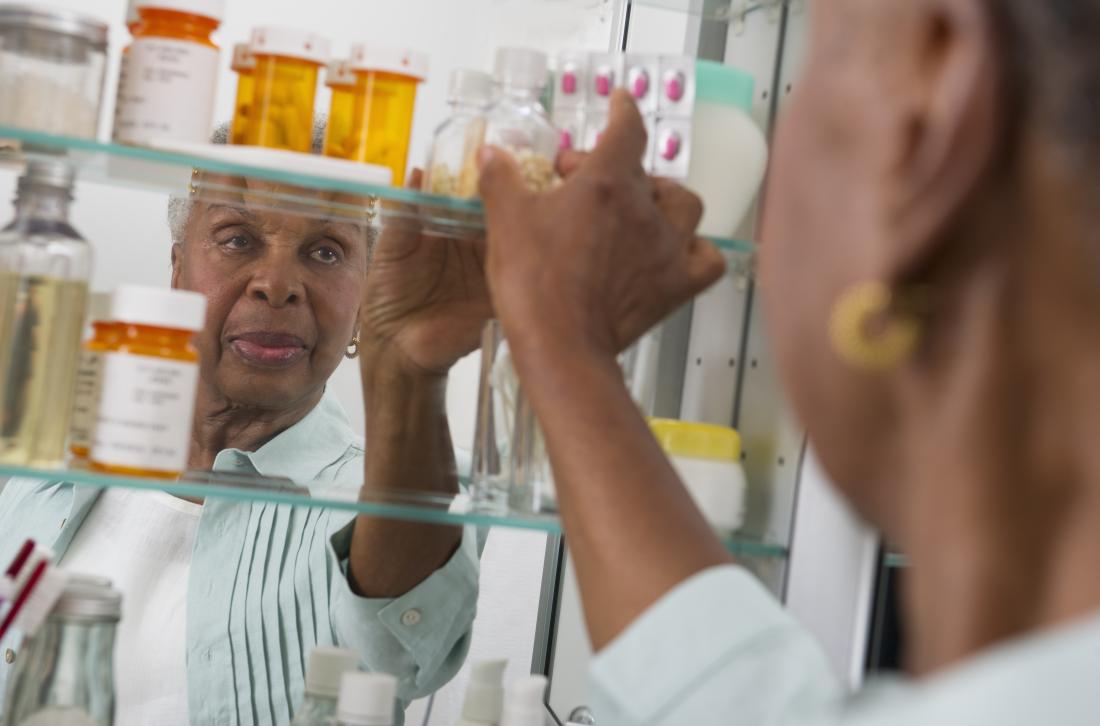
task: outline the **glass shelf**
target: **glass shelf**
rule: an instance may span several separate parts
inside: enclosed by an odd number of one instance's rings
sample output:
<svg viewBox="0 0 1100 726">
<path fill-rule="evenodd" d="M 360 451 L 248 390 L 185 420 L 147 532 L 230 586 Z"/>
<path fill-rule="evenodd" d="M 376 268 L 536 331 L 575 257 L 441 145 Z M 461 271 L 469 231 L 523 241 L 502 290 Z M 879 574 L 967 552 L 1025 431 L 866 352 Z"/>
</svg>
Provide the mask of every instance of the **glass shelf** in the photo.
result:
<svg viewBox="0 0 1100 726">
<path fill-rule="evenodd" d="M 0 126 L 0 167 L 18 171 L 24 161 L 47 157 L 56 160 L 60 154 L 76 167 L 81 180 L 198 198 L 217 198 L 227 194 L 247 194 L 252 204 L 255 200 L 297 213 L 350 219 L 359 223 L 370 222 L 377 202 L 381 200 L 378 212 L 383 224 L 413 219 L 438 235 L 468 236 L 484 231 L 483 208 L 480 201 L 433 195 L 413 190 L 356 180 L 354 174 L 322 175 L 294 168 L 297 155 L 286 152 L 283 168 L 242 163 L 234 158 L 215 158 L 206 154 L 124 145 L 44 133 L 16 127 Z M 720 250 L 750 257 L 755 251 L 755 244 L 742 240 L 712 238 Z M 244 193 L 243 179 L 270 182 L 259 189 L 250 186 Z M 197 178 L 193 170 L 205 172 Z M 313 163 L 318 159 L 313 155 L 308 155 Z"/>
<path fill-rule="evenodd" d="M 783 6 L 791 4 L 792 0 L 629 0 L 630 5 L 663 9 L 681 12 L 706 19 L 724 22 L 743 22 L 750 14 L 758 12 L 773 12 L 777 16 Z"/>
<path fill-rule="evenodd" d="M 553 513 L 531 513 L 484 508 L 472 501 L 466 494 L 448 495 L 414 491 L 381 491 L 365 494 L 329 485 L 323 492 L 314 492 L 289 480 L 196 471 L 188 472 L 176 480 L 170 480 L 113 475 L 84 469 L 38 469 L 0 464 L 0 478 L 34 479 L 40 481 L 60 481 L 95 487 L 117 487 L 165 492 L 176 496 L 200 499 L 210 497 L 240 502 L 258 502 L 340 510 L 378 517 L 423 523 L 515 528 L 557 534 L 561 532 L 560 519 Z M 748 538 L 725 538 L 726 547 L 733 555 L 749 558 L 782 559 L 787 556 L 787 547 Z"/>
<path fill-rule="evenodd" d="M 890 552 L 885 555 L 884 561 L 885 567 L 892 569 L 903 568 L 909 567 L 909 561 L 908 557 L 902 554 L 894 552 Z"/>
</svg>

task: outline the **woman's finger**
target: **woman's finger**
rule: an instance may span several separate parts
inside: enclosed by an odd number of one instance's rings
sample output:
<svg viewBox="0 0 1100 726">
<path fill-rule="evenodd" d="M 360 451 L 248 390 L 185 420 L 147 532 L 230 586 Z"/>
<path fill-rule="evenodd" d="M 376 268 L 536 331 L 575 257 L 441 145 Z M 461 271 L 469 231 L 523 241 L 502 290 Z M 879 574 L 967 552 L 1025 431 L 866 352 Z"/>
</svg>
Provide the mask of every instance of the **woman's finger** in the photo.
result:
<svg viewBox="0 0 1100 726">
<path fill-rule="evenodd" d="M 655 200 L 662 214 L 677 231 L 694 236 L 702 217 L 704 209 L 701 199 L 688 189 L 668 179 L 656 177 L 652 180 Z"/>
<path fill-rule="evenodd" d="M 556 168 L 560 176 L 566 178 L 575 172 L 585 161 L 589 157 L 589 153 L 570 149 L 559 151 L 556 161 Z"/>
</svg>

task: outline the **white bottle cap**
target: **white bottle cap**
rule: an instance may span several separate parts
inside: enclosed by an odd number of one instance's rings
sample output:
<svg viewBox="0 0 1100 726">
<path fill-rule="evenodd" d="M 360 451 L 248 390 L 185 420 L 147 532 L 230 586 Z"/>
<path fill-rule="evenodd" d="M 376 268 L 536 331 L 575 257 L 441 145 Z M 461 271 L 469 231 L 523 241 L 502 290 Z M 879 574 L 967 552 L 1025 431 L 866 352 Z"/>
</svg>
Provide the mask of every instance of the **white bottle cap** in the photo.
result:
<svg viewBox="0 0 1100 726">
<path fill-rule="evenodd" d="M 392 726 L 394 716 L 397 679 L 390 675 L 381 673 L 345 672 L 342 677 L 337 708 L 337 721 L 348 726 Z"/>
<path fill-rule="evenodd" d="M 368 44 L 357 44 L 352 47 L 351 61 L 353 70 L 361 72 L 377 71 L 409 76 L 421 81 L 426 79 L 429 69 L 429 60 L 427 55 L 409 48 L 372 43 Z"/>
<path fill-rule="evenodd" d="M 253 55 L 274 55 L 298 59 L 323 65 L 328 63 L 330 55 L 329 41 L 320 35 L 300 29 L 281 26 L 266 26 L 253 29 L 250 43 Z"/>
<path fill-rule="evenodd" d="M 548 59 L 546 54 L 535 50 L 520 48 L 499 48 L 496 53 L 493 76 L 495 81 L 505 86 L 527 88 L 540 88 L 546 85 L 548 69 Z"/>
<path fill-rule="evenodd" d="M 350 61 L 346 59 L 336 59 L 329 62 L 326 71 L 325 84 L 329 87 L 355 86 L 356 82 L 356 77 L 352 70 Z"/>
<path fill-rule="evenodd" d="M 195 15 L 220 21 L 224 18 L 225 0 L 137 0 L 136 6 L 139 10 L 144 8 L 168 10 Z"/>
<path fill-rule="evenodd" d="M 492 78 L 489 74 L 474 70 L 458 69 L 451 72 L 449 85 L 448 102 L 464 102 L 478 104 L 488 104 L 492 97 L 493 89 Z"/>
<path fill-rule="evenodd" d="M 88 297 L 88 302 L 86 318 L 89 323 L 107 322 L 111 319 L 111 315 L 113 303 L 111 293 L 101 292 L 91 292 Z"/>
<path fill-rule="evenodd" d="M 246 43 L 238 43 L 233 46 L 233 56 L 231 64 L 231 69 L 237 72 L 254 70 L 256 66 L 255 58 L 252 52 L 250 44 Z"/>
<path fill-rule="evenodd" d="M 125 284 L 115 290 L 111 307 L 110 319 L 116 322 L 198 332 L 203 328 L 206 308 L 206 296 L 196 292 Z"/>
<path fill-rule="evenodd" d="M 310 654 L 306 677 L 305 689 L 307 694 L 336 699 L 339 695 L 342 677 L 344 673 L 356 670 L 358 665 L 358 655 L 352 650 L 333 647 L 319 647 L 313 649 Z"/>
<path fill-rule="evenodd" d="M 541 726 L 545 721 L 545 715 L 544 696 L 547 684 L 546 676 L 530 675 L 510 684 L 506 694 L 500 726 Z"/>
<path fill-rule="evenodd" d="M 469 683 L 462 709 L 462 718 L 469 721 L 494 725 L 500 721 L 503 703 L 503 675 L 507 664 L 507 660 L 494 660 L 476 663 L 471 667 Z"/>
</svg>

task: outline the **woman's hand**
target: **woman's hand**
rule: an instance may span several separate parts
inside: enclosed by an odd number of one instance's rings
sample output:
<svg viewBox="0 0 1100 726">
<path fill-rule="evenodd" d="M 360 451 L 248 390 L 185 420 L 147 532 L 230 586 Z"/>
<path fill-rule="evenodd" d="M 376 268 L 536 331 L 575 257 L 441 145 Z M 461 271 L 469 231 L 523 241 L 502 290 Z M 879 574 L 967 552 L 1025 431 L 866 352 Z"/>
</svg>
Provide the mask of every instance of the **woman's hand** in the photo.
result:
<svg viewBox="0 0 1100 726">
<path fill-rule="evenodd" d="M 477 348 L 485 321 L 492 315 L 484 272 L 485 239 L 452 239 L 426 235 L 415 215 L 404 218 L 397 214 L 384 216 L 382 232 L 375 246 L 368 270 L 360 319 L 361 343 L 365 358 L 380 355 L 388 361 L 399 361 L 412 373 L 443 376 L 456 361 Z M 422 173 L 413 171 L 409 186 L 419 189 Z"/>
<path fill-rule="evenodd" d="M 486 210 L 489 246 L 488 274 L 493 303 L 511 345 L 519 354 L 525 346 L 562 353 L 592 352 L 613 357 L 674 310 L 720 278 L 725 268 L 724 258 L 712 244 L 694 234 L 703 210 L 698 197 L 671 181 L 649 178 L 639 163 L 646 145 L 646 132 L 636 107 L 627 92 L 617 92 L 612 98 L 610 124 L 596 150 L 588 155 L 563 155 L 558 166 L 566 180 L 557 188 L 539 195 L 526 190 L 519 168 L 508 154 L 489 148 L 482 152 L 480 189 Z"/>
</svg>

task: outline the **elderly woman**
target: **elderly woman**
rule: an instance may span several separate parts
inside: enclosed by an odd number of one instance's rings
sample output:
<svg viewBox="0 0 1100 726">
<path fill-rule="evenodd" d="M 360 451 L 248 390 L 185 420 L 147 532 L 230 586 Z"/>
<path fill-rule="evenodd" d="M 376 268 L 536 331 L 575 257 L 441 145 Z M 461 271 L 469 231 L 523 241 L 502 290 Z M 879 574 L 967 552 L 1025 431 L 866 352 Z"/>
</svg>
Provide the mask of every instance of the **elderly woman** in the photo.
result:
<svg viewBox="0 0 1100 726">
<path fill-rule="evenodd" d="M 303 696 L 304 669 L 312 647 L 338 644 L 358 651 L 363 668 L 397 675 L 400 703 L 431 692 L 451 678 L 465 658 L 476 603 L 478 551 L 477 536 L 461 529 L 352 516 L 346 512 L 212 498 L 197 504 L 156 492 L 88 488 L 63 482 L 11 481 L 0 496 L 0 560 L 6 558 L 28 536 L 53 547 L 71 570 L 109 576 L 125 595 L 116 659 L 117 724 L 287 724 Z M 206 327 L 194 340 L 202 359 L 189 468 L 289 479 L 319 496 L 361 495 L 402 488 L 454 493 L 458 483 L 443 401 L 449 365 L 475 346 L 489 306 L 476 258 L 453 254 L 448 273 L 436 272 L 451 243 L 421 238 L 417 228 L 387 229 L 375 245 L 367 216 L 356 220 L 316 213 L 337 205 L 364 201 L 318 196 L 315 208 L 289 211 L 272 202 L 279 190 L 267 183 L 198 175 L 196 198 L 171 203 L 172 286 L 202 292 L 208 300 Z M 360 358 L 365 399 L 367 446 L 352 432 L 339 402 L 325 390 L 326 382 L 344 356 Z M 19 655 L 11 638 L 0 679 L 7 677 Z"/>
<path fill-rule="evenodd" d="M 1096 238 L 1100 148 L 1098 0 L 832 0 L 816 4 L 806 74 L 781 120 L 766 203 L 760 281 L 782 374 L 823 463 L 851 504 L 912 558 L 904 606 L 912 683 L 848 701 L 814 642 L 745 571 L 729 561 L 654 441 L 622 383 L 614 355 L 660 318 L 721 275 L 722 257 L 693 233 L 701 214 L 698 200 L 670 183 L 647 179 L 636 162 L 645 143 L 642 124 L 628 100 L 616 98 L 610 130 L 592 156 L 562 158 L 563 186 L 541 197 L 521 191 L 519 170 L 504 156 L 488 151 L 483 159 L 482 192 L 489 212 L 489 286 L 527 392 L 545 428 L 562 514 L 595 647 L 595 710 L 600 724 L 901 725 L 1100 724 L 1100 417 L 1100 252 Z"/>
</svg>

